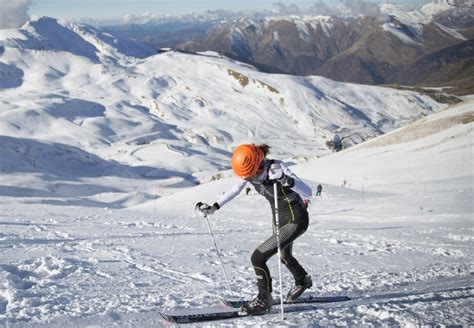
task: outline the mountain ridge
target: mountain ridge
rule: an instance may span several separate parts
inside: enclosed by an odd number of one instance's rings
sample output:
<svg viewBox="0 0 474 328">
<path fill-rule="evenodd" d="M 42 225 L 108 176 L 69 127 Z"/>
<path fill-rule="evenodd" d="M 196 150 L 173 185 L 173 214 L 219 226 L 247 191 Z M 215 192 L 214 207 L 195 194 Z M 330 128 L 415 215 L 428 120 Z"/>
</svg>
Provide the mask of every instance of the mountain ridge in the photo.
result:
<svg viewBox="0 0 474 328">
<path fill-rule="evenodd" d="M 164 30 L 162 35 L 159 29 L 154 33 L 168 40 L 163 44 L 144 41 L 159 48 L 165 46 L 177 50 L 194 53 L 205 51 L 215 51 L 242 62 L 251 64 L 266 72 L 299 75 L 319 75 L 339 81 L 378 85 L 399 83 L 403 85 L 422 86 L 426 85 L 431 86 L 427 81 L 431 79 L 437 80 L 438 71 L 426 71 L 423 77 L 415 79 L 420 73 L 411 74 L 416 67 L 416 63 L 440 51 L 472 39 L 474 24 L 474 7 L 467 2 L 447 1 L 427 4 L 417 9 L 408 9 L 402 5 L 380 4 L 371 8 L 325 8 L 321 3 L 307 13 L 299 12 L 292 14 L 271 16 L 267 13 L 250 15 L 244 18 L 237 16 L 224 16 L 219 22 L 212 14 L 204 28 L 203 17 L 195 18 L 199 35 L 193 34 L 186 38 L 184 30 L 174 30 L 180 37 L 174 41 L 172 33 L 169 38 Z M 450 77 L 443 86 L 450 87 L 449 92 L 464 95 L 469 94 L 469 88 L 458 87 L 463 82 Z M 118 34 L 128 32 L 124 29 L 114 29 Z M 461 61 L 458 66 L 466 63 Z"/>
</svg>

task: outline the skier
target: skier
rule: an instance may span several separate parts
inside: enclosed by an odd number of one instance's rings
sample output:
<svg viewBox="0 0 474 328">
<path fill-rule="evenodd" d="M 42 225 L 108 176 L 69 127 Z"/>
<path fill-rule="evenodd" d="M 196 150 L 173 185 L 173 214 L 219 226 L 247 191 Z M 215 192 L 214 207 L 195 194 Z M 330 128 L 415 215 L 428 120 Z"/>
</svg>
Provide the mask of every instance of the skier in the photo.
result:
<svg viewBox="0 0 474 328">
<path fill-rule="evenodd" d="M 321 196 L 322 188 L 321 184 L 318 184 L 317 189 L 316 197 L 317 196 Z"/>
<path fill-rule="evenodd" d="M 292 254 L 293 242 L 307 230 L 309 222 L 307 207 L 304 200 L 309 199 L 312 193 L 311 189 L 294 174 L 290 170 L 282 161 L 266 158 L 270 149 L 269 145 L 242 144 L 234 150 L 231 161 L 233 172 L 242 179 L 223 195 L 212 205 L 200 202 L 196 203 L 196 209 L 207 215 L 212 214 L 238 195 L 248 183 L 254 186 L 257 192 L 263 196 L 270 202 L 273 219 L 273 234 L 254 251 L 251 257 L 251 261 L 257 277 L 258 294 L 255 299 L 242 307 L 243 312 L 249 314 L 259 314 L 270 310 L 272 303 L 272 279 L 266 263 L 269 258 L 277 253 L 277 240 L 275 222 L 275 207 L 273 185 L 276 181 L 278 190 L 278 203 L 281 250 L 281 261 L 292 274 L 295 280 L 295 284 L 288 293 L 287 301 L 295 301 L 304 291 L 312 286 L 312 279 Z"/>
</svg>

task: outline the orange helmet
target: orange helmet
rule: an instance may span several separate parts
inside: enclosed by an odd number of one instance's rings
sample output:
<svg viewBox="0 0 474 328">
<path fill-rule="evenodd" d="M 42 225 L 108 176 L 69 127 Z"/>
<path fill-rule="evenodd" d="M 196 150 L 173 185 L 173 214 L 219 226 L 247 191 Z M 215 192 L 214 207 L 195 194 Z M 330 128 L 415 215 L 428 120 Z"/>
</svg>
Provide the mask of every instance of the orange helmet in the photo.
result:
<svg viewBox="0 0 474 328">
<path fill-rule="evenodd" d="M 232 168 L 235 174 L 240 177 L 246 179 L 251 177 L 255 175 L 258 171 L 259 167 L 265 156 L 263 150 L 259 147 L 253 144 L 241 144 L 234 150 L 231 161 Z"/>
</svg>

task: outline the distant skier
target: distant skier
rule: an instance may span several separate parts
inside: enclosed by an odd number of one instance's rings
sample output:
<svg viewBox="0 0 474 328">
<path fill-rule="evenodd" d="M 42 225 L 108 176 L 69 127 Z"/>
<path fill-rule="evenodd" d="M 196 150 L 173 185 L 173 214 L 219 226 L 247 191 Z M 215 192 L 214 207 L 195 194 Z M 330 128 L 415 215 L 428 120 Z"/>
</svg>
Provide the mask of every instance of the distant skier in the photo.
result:
<svg viewBox="0 0 474 328">
<path fill-rule="evenodd" d="M 317 189 L 316 197 L 317 196 L 321 196 L 322 188 L 321 184 L 318 184 Z"/>
<path fill-rule="evenodd" d="M 272 279 L 266 263 L 269 258 L 277 253 L 277 239 L 275 225 L 275 210 L 273 184 L 277 181 L 278 195 L 278 205 L 282 262 L 292 274 L 295 280 L 295 284 L 288 293 L 287 300 L 292 301 L 297 299 L 304 291 L 312 286 L 312 279 L 292 254 L 293 242 L 307 230 L 309 222 L 307 207 L 304 200 L 309 199 L 312 193 L 311 189 L 294 174 L 290 170 L 282 161 L 265 158 L 271 148 L 267 145 L 242 144 L 236 148 L 232 156 L 232 168 L 235 174 L 243 179 L 236 184 L 212 205 L 200 202 L 196 203 L 196 209 L 207 215 L 213 213 L 239 194 L 248 183 L 254 186 L 255 190 L 262 195 L 270 202 L 273 219 L 273 235 L 264 242 L 253 252 L 251 259 L 257 278 L 258 294 L 255 299 L 242 307 L 242 311 L 251 314 L 258 314 L 268 311 L 272 304 Z"/>
</svg>

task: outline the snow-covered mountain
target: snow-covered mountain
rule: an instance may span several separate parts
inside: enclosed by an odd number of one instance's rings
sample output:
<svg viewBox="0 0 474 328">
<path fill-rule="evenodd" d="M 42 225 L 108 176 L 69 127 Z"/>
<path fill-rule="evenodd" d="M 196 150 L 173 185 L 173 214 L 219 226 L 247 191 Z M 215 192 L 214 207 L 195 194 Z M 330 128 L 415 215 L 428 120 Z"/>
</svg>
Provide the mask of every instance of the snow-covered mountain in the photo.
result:
<svg viewBox="0 0 474 328">
<path fill-rule="evenodd" d="M 43 17 L 37 20 L 29 21 L 20 29 L 8 29 L 2 30 L 2 46 L 10 48 L 44 51 L 65 52 L 85 58 L 95 62 L 99 62 L 98 56 L 101 55 L 104 61 L 107 56 L 111 57 L 130 56 L 140 58 L 148 57 L 156 52 L 148 47 L 128 39 L 119 39 L 109 34 L 102 32 L 91 26 L 83 24 L 79 24 L 65 20 L 58 20 L 47 17 Z"/>
<path fill-rule="evenodd" d="M 0 162 L 2 173 L 2 193 L 9 195 L 62 195 L 91 197 L 108 193 L 114 202 L 133 190 L 147 198 L 162 194 L 166 188 L 187 186 L 214 178 L 221 171 L 229 167 L 229 155 L 234 146 L 243 142 L 268 142 L 276 155 L 297 160 L 325 155 L 333 151 L 326 146 L 338 135 L 345 137 L 347 145 L 354 144 L 401 126 L 423 115 L 438 111 L 445 107 L 427 96 L 413 92 L 335 82 L 321 77 L 301 77 L 265 74 L 252 67 L 209 52 L 193 55 L 171 52 L 149 56 L 151 51 L 130 40 L 117 39 L 90 26 L 45 18 L 27 23 L 22 29 L 0 30 L 0 116 L 0 130 L 2 149 L 8 156 Z M 109 182 L 110 176 L 124 179 L 121 187 Z"/>
</svg>

